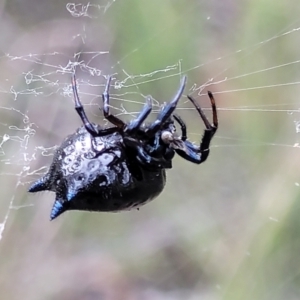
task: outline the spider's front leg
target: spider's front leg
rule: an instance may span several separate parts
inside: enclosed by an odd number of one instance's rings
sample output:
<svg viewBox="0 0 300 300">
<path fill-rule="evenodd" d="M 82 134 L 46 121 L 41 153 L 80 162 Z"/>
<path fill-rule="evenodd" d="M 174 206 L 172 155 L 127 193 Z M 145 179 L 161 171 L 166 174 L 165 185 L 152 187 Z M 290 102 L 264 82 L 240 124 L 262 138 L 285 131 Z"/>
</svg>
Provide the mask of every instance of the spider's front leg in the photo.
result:
<svg viewBox="0 0 300 300">
<path fill-rule="evenodd" d="M 200 164 L 206 160 L 209 154 L 209 146 L 212 139 L 218 128 L 218 122 L 217 111 L 216 107 L 215 100 L 212 93 L 208 91 L 208 95 L 210 99 L 212 108 L 213 116 L 213 123 L 211 124 L 205 115 L 201 108 L 191 96 L 187 96 L 190 101 L 191 101 L 198 112 L 201 118 L 205 125 L 204 134 L 201 141 L 200 146 L 197 146 L 188 141 L 186 135 L 186 127 L 183 121 L 179 118 L 175 117 L 176 121 L 180 124 L 183 135 L 181 139 L 183 143 L 183 147 L 177 148 L 173 147 L 177 154 L 189 161 L 195 163 Z"/>
<path fill-rule="evenodd" d="M 202 109 L 201 108 L 191 96 L 188 96 L 188 99 L 192 102 L 199 114 L 204 123 L 206 128 L 204 132 L 200 146 L 200 153 L 202 153 L 209 150 L 210 141 L 211 141 L 218 128 L 218 122 L 217 111 L 216 107 L 215 100 L 212 93 L 208 90 L 208 95 L 210 99 L 211 103 L 212 110 L 213 116 L 213 124 L 211 124 L 205 115 Z M 205 159 L 207 158 L 208 154 L 207 154 Z M 200 162 L 199 163 L 203 162 L 203 160 Z"/>
<path fill-rule="evenodd" d="M 152 100 L 151 96 L 147 96 L 145 105 L 144 106 L 138 117 L 132 121 L 125 127 L 124 132 L 124 133 L 131 134 L 131 135 L 137 132 L 143 123 L 151 112 L 152 108 Z"/>
<path fill-rule="evenodd" d="M 172 101 L 166 104 L 158 115 L 156 120 L 150 125 L 146 132 L 149 137 L 154 136 L 156 133 L 171 116 L 174 111 L 176 108 L 177 104 L 181 97 L 183 93 L 187 79 L 185 75 L 181 80 L 180 86 Z"/>
</svg>

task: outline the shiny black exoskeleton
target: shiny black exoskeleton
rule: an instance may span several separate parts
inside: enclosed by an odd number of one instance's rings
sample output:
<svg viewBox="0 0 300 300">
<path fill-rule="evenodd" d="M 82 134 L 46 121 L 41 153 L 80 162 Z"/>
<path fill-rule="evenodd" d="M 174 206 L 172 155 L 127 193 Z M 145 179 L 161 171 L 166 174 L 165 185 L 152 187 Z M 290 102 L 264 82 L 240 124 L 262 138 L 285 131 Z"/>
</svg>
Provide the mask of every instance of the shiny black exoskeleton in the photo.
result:
<svg viewBox="0 0 300 300">
<path fill-rule="evenodd" d="M 56 198 L 51 213 L 51 220 L 68 210 L 109 211 L 127 210 L 144 204 L 159 195 L 163 189 L 166 181 L 165 169 L 171 168 L 175 152 L 190 162 L 200 164 L 207 159 L 209 152 L 209 144 L 218 127 L 217 113 L 214 99 L 212 94 L 208 92 L 213 112 L 213 125 L 208 121 L 202 110 L 191 96 L 187 96 L 195 107 L 204 123 L 206 128 L 200 146 L 196 146 L 187 140 L 187 133 L 186 126 L 182 119 L 173 113 L 185 87 L 186 77 L 182 79 L 180 88 L 171 102 L 165 105 L 154 122 L 145 126 L 144 122 L 152 110 L 152 98 L 148 97 L 145 105 L 138 117 L 129 123 L 125 123 L 109 112 L 109 92 L 111 77 L 108 77 L 106 87 L 102 96 L 104 117 L 115 126 L 103 129 L 100 125 L 92 124 L 88 119 L 78 96 L 75 75 L 73 75 L 72 81 L 75 103 L 75 108 L 84 125 L 73 134 L 67 137 L 62 144 L 56 151 L 53 161 L 47 174 L 37 181 L 30 187 L 29 192 L 35 192 L 49 190 L 56 193 Z M 177 135 L 173 117 L 181 127 L 181 136 Z"/>
</svg>

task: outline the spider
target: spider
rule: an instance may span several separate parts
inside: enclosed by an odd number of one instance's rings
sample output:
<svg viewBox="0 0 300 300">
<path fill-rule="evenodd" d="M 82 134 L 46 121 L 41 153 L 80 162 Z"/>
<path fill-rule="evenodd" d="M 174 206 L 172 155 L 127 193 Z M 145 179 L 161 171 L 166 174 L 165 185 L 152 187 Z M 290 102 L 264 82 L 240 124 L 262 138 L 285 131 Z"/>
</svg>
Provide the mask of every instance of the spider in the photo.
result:
<svg viewBox="0 0 300 300">
<path fill-rule="evenodd" d="M 182 77 L 179 89 L 173 99 L 162 108 L 154 122 L 149 124 L 144 123 L 152 109 L 152 98 L 148 96 L 145 104 L 138 117 L 127 123 L 110 113 L 109 102 L 110 98 L 109 91 L 111 83 L 111 76 L 107 77 L 105 89 L 102 95 L 104 117 L 114 126 L 104 127 L 90 122 L 85 112 L 78 95 L 75 74 L 72 74 L 72 87 L 74 96 L 75 108 L 83 124 L 76 132 L 68 136 L 57 149 L 54 155 L 53 161 L 47 173 L 30 186 L 29 192 L 37 192 L 47 190 L 55 192 L 56 198 L 49 219 L 54 219 L 64 212 L 70 210 L 105 211 L 119 211 L 137 208 L 158 196 L 163 190 L 166 180 L 166 169 L 172 168 L 172 159 L 176 153 L 183 158 L 193 163 L 200 164 L 206 160 L 209 154 L 209 145 L 218 127 L 217 111 L 213 94 L 208 92 L 212 108 L 213 124 L 209 122 L 201 108 L 191 96 L 187 96 L 197 111 L 205 126 L 204 134 L 199 146 L 190 142 L 187 137 L 187 129 L 185 123 L 178 115 L 174 114 L 177 104 L 183 93 L 186 82 L 186 77 Z M 181 129 L 181 136 L 176 133 L 175 120 Z"/>
</svg>

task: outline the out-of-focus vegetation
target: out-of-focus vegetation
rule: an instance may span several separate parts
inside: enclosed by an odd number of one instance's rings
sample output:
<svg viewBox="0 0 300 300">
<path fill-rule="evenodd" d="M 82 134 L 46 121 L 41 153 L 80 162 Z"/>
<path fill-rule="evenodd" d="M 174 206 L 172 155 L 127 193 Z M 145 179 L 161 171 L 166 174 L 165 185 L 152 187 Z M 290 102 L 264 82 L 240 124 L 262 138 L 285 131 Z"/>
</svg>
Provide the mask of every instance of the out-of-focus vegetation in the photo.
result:
<svg viewBox="0 0 300 300">
<path fill-rule="evenodd" d="M 9 139 L 1 145 L 0 169 L 1 185 L 0 220 L 5 225 L 0 242 L 0 299 L 56 299 L 159 300 L 196 299 L 207 300 L 300 299 L 300 195 L 299 190 L 300 167 L 299 134 L 295 128 L 299 120 L 300 36 L 300 9 L 298 1 L 217 1 L 103 0 L 82 2 L 75 9 L 87 14 L 75 17 L 66 9 L 67 1 L 2 1 L 0 48 L 3 54 L 0 61 L 0 130 L 1 140 Z M 188 76 L 187 88 L 205 108 L 210 106 L 207 96 L 198 96 L 191 87 L 213 82 L 208 88 L 214 92 L 219 110 L 220 128 L 212 144 L 210 157 L 204 165 L 196 166 L 176 157 L 172 171 L 168 171 L 168 182 L 163 194 L 140 210 L 115 214 L 78 212 L 66 213 L 53 222 L 47 221 L 54 198 L 54 193 L 26 194 L 29 183 L 39 177 L 35 170 L 50 164 L 54 146 L 81 124 L 74 110 L 71 98 L 63 95 L 63 87 L 68 85 L 70 74 L 55 72 L 70 61 L 88 62 L 91 57 L 88 52 L 109 51 L 96 57 L 89 64 L 121 80 L 128 74 L 138 76 L 132 80 L 138 85 L 113 91 L 112 106 L 134 113 L 142 108 L 143 95 L 150 94 L 162 103 L 170 99 L 179 85 L 179 70 Z M 86 69 L 78 67 L 77 72 L 82 100 L 86 104 L 88 113 L 94 121 L 102 122 L 101 114 L 97 109 L 104 81 L 103 77 L 90 75 Z M 178 112 L 187 121 L 191 141 L 201 140 L 203 125 L 189 103 L 182 100 Z M 176 70 L 156 73 L 151 77 L 139 76 L 177 65 Z M 137 106 L 124 100 L 139 101 Z M 22 113 L 30 118 L 26 124 Z M 25 83 L 28 78 L 32 80 L 29 86 Z"/>
</svg>

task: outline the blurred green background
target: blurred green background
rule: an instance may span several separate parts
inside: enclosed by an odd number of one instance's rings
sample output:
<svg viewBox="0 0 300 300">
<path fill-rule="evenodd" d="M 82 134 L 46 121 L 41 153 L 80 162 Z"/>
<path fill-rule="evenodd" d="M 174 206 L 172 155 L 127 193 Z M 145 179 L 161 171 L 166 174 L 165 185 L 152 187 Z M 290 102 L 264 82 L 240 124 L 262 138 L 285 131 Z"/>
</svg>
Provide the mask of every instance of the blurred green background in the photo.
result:
<svg viewBox="0 0 300 300">
<path fill-rule="evenodd" d="M 0 72 L 0 156 L 1 195 L 0 208 L 0 287 L 1 299 L 167 300 L 270 299 L 300 299 L 300 170 L 299 149 L 300 17 L 300 6 L 297 0 L 286 1 L 254 0 L 250 1 L 104 0 L 69 3 L 65 1 L 12 0 L 1 2 Z M 53 192 L 29 195 L 26 191 L 30 183 L 46 172 L 55 149 L 66 135 L 71 133 L 82 124 L 75 112 L 70 91 L 70 74 L 76 61 L 76 70 L 81 98 L 91 119 L 101 123 L 103 118 L 97 108 L 105 80 L 103 75 L 114 74 L 116 86 L 112 91 L 112 107 L 126 120 L 141 109 L 146 95 L 150 94 L 161 104 L 170 99 L 178 88 L 181 74 L 188 75 L 186 93 L 192 94 L 206 110 L 207 117 L 212 118 L 206 91 L 213 90 L 217 102 L 220 127 L 212 144 L 210 156 L 205 164 L 198 166 L 176 157 L 164 191 L 157 199 L 136 211 L 113 214 L 105 213 L 70 212 L 49 223 L 49 216 L 54 198 Z M 204 127 L 191 105 L 183 97 L 177 112 L 187 121 L 190 139 L 199 142 Z"/>
</svg>

